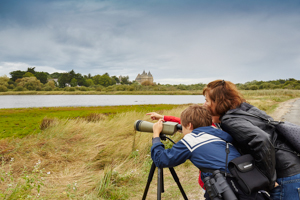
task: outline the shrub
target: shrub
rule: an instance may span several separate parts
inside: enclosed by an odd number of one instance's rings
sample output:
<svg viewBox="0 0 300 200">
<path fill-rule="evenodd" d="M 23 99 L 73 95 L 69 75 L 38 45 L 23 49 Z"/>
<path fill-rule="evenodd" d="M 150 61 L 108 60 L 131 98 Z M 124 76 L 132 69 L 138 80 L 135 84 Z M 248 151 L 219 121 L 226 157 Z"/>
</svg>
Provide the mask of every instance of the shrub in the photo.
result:
<svg viewBox="0 0 300 200">
<path fill-rule="evenodd" d="M 38 91 L 42 91 L 42 89 L 39 85 L 38 88 L 37 86 L 35 90 Z"/>
<path fill-rule="evenodd" d="M 115 88 L 112 86 L 108 86 L 106 89 L 107 92 L 114 91 L 115 91 Z"/>
<path fill-rule="evenodd" d="M 18 83 L 18 86 L 21 86 L 28 89 L 29 90 L 36 90 L 37 87 L 41 87 L 41 83 L 40 80 L 39 80 L 35 77 L 25 77 L 21 79 L 20 79 Z"/>
<path fill-rule="evenodd" d="M 258 90 L 259 89 L 257 85 L 252 85 L 248 88 L 251 90 Z"/>
<path fill-rule="evenodd" d="M 98 86 L 97 88 L 96 86 L 96 91 L 101 91 L 105 88 L 104 87 Z"/>
<path fill-rule="evenodd" d="M 75 91 L 75 87 L 65 87 L 64 90 L 67 91 Z"/>
<path fill-rule="evenodd" d="M 24 91 L 24 88 L 22 86 L 18 86 L 14 88 L 14 91 Z"/>
<path fill-rule="evenodd" d="M 61 91 L 61 88 L 56 87 L 55 89 L 54 87 L 54 91 Z"/>
<path fill-rule="evenodd" d="M 132 86 L 131 86 L 126 89 L 129 91 L 134 91 L 135 88 Z"/>
<path fill-rule="evenodd" d="M 52 87 L 51 86 L 47 86 L 42 89 L 45 91 L 52 91 Z"/>
<path fill-rule="evenodd" d="M 79 90 L 82 91 L 89 91 L 89 89 L 87 87 L 83 86 L 79 87 Z"/>
<path fill-rule="evenodd" d="M 146 86 L 154 86 L 152 85 L 154 84 L 149 81 L 145 81 L 141 83 L 141 85 Z"/>
<path fill-rule="evenodd" d="M 0 92 L 6 92 L 8 90 L 6 86 L 2 85 L 0 85 Z"/>
<path fill-rule="evenodd" d="M 6 87 L 9 89 L 14 89 L 16 87 L 12 84 L 10 84 Z"/>
</svg>

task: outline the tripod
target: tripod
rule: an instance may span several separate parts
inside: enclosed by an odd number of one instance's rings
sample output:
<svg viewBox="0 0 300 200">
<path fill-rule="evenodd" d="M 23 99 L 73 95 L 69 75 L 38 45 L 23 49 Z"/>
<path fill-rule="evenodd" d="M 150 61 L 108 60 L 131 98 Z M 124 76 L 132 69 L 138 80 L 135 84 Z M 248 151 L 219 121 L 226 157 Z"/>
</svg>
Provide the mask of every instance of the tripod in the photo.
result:
<svg viewBox="0 0 300 200">
<path fill-rule="evenodd" d="M 164 191 L 163 172 L 163 168 L 158 168 L 157 187 L 157 200 L 161 200 L 161 193 L 165 192 Z M 153 161 L 152 164 L 148 177 L 147 183 L 144 192 L 142 200 L 145 200 L 149 189 L 150 184 L 153 178 L 154 173 L 156 168 L 156 166 Z M 169 167 L 169 169 L 172 175 L 174 180 L 177 184 L 180 190 L 182 195 L 185 200 L 189 200 L 188 199 L 182 187 L 178 177 L 173 167 Z M 164 134 L 160 134 L 160 139 L 166 141 L 164 140 L 168 139 L 173 143 L 175 144 L 175 142 L 169 138 Z"/>
</svg>

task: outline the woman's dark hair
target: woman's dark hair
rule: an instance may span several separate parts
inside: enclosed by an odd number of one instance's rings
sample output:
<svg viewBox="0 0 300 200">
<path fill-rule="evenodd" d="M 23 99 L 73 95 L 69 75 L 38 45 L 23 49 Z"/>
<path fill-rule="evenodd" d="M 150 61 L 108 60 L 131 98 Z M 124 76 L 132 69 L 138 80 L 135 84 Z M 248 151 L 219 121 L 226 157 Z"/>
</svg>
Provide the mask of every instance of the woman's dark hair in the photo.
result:
<svg viewBox="0 0 300 200">
<path fill-rule="evenodd" d="M 228 110 L 236 108 L 246 101 L 242 96 L 236 87 L 233 83 L 229 81 L 220 80 L 216 80 L 211 82 L 203 89 L 203 95 L 207 96 L 208 95 L 210 99 L 214 102 L 216 106 L 214 112 L 211 111 L 213 116 L 214 115 L 221 116 L 225 114 Z"/>
</svg>

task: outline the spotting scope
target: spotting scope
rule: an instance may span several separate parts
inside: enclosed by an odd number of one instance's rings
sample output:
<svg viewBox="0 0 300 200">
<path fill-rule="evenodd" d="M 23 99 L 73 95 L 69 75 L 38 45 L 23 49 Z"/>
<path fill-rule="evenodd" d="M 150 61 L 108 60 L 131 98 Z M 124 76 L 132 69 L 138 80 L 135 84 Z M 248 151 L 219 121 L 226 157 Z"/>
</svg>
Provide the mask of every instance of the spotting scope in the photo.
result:
<svg viewBox="0 0 300 200">
<path fill-rule="evenodd" d="M 179 124 L 175 122 L 163 122 L 163 128 L 161 132 L 161 134 L 169 135 L 173 135 L 175 133 L 179 130 L 182 130 L 182 126 Z M 145 132 L 153 132 L 153 123 L 146 121 L 141 120 L 137 120 L 134 124 L 134 128 L 136 131 Z"/>
</svg>

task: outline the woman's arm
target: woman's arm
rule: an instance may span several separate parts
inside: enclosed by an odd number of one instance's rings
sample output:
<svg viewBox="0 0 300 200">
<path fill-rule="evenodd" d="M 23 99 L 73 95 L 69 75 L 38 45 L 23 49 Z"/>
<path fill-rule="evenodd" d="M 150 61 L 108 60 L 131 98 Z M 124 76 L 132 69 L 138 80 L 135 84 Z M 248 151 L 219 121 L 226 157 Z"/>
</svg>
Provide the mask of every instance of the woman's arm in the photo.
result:
<svg viewBox="0 0 300 200">
<path fill-rule="evenodd" d="M 274 185 L 276 178 L 276 171 L 275 167 L 276 165 L 275 156 L 275 152 L 273 144 L 271 142 L 269 134 L 264 131 L 247 120 L 242 118 L 231 118 L 229 119 L 222 120 L 221 126 L 223 130 L 227 132 L 234 138 L 237 143 L 237 147 L 240 148 L 242 154 L 246 154 L 250 153 L 254 158 L 259 169 L 267 176 L 270 181 L 270 189 L 274 187 Z"/>
</svg>

